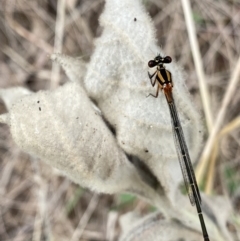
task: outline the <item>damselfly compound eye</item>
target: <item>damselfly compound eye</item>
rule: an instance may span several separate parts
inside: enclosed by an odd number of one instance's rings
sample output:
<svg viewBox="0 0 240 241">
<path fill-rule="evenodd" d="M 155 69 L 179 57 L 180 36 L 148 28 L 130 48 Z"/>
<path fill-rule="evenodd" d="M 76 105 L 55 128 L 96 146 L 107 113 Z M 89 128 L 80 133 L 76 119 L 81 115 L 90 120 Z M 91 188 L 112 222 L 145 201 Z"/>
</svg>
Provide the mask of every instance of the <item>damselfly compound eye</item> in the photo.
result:
<svg viewBox="0 0 240 241">
<path fill-rule="evenodd" d="M 164 59 L 164 63 L 171 63 L 172 62 L 172 58 L 170 56 L 166 56 Z"/>
<path fill-rule="evenodd" d="M 151 59 L 148 63 L 148 66 L 151 68 L 156 66 L 157 65 L 156 61 L 152 60 Z"/>
</svg>

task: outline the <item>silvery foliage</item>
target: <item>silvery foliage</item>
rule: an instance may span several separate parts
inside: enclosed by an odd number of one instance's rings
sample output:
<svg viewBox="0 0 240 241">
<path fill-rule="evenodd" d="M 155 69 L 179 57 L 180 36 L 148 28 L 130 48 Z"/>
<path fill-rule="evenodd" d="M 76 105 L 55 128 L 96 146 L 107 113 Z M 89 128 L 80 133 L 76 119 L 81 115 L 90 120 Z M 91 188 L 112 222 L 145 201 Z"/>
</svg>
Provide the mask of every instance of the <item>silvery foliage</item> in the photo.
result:
<svg viewBox="0 0 240 241">
<path fill-rule="evenodd" d="M 183 181 L 173 139 L 169 111 L 164 95 L 160 93 L 158 99 L 145 97 L 150 93 L 155 93 L 156 89 L 151 87 L 147 73 L 149 70 L 147 64 L 149 60 L 154 58 L 157 53 L 164 55 L 163 51 L 157 46 L 152 22 L 139 0 L 106 0 L 105 8 L 100 18 L 100 24 L 103 28 L 103 34 L 95 41 L 95 50 L 91 58 L 90 63 L 86 65 L 81 59 L 58 54 L 52 54 L 51 59 L 61 64 L 71 82 L 52 91 L 40 91 L 36 93 L 31 93 L 21 88 L 2 90 L 0 94 L 5 102 L 9 112 L 0 116 L 0 121 L 9 125 L 14 140 L 21 149 L 44 160 L 50 165 L 56 168 L 73 181 L 93 191 L 112 194 L 123 192 L 130 192 L 143 198 L 157 207 L 164 214 L 164 218 L 158 213 L 132 223 L 129 218 L 124 217 L 122 241 L 138 237 L 138 240 L 171 240 L 175 237 L 187 240 L 202 240 L 201 231 L 196 211 L 190 205 L 188 199 L 179 192 L 179 184 Z M 183 76 L 179 67 L 174 62 L 167 65 L 174 81 L 174 96 L 178 109 L 192 160 L 196 160 L 202 139 L 200 118 L 195 108 L 186 89 Z M 205 213 L 205 218 L 210 236 L 218 240 L 224 240 L 215 225 Z M 228 235 L 224 225 L 220 225 L 224 234 Z M 149 227 L 151 235 L 143 235 Z M 115 136 L 110 130 L 115 129 Z M 178 220 L 183 224 L 173 221 Z"/>
</svg>

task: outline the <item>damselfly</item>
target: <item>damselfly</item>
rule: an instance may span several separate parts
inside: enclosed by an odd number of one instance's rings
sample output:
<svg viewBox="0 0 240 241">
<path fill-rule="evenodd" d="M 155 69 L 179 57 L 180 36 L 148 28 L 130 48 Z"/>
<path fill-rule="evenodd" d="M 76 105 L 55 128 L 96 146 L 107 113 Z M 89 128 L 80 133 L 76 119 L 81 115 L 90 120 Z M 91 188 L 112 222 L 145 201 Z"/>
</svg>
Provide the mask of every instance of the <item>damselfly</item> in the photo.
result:
<svg viewBox="0 0 240 241">
<path fill-rule="evenodd" d="M 156 95 L 148 94 L 156 98 L 157 98 L 160 90 L 162 90 L 165 95 L 168 104 L 171 117 L 171 121 L 174 135 L 175 144 L 183 176 L 184 181 L 189 198 L 192 205 L 196 205 L 196 207 L 198 214 L 203 234 L 204 240 L 209 241 L 209 238 L 205 224 L 201 208 L 201 198 L 199 190 L 191 161 L 186 143 L 180 121 L 179 119 L 172 92 L 173 84 L 171 72 L 166 69 L 164 65 L 173 62 L 170 56 L 162 57 L 159 55 L 154 58 L 154 60 L 149 60 L 148 65 L 150 68 L 157 67 L 156 71 L 152 74 L 148 73 L 151 83 L 153 87 L 157 84 L 157 90 Z"/>
</svg>

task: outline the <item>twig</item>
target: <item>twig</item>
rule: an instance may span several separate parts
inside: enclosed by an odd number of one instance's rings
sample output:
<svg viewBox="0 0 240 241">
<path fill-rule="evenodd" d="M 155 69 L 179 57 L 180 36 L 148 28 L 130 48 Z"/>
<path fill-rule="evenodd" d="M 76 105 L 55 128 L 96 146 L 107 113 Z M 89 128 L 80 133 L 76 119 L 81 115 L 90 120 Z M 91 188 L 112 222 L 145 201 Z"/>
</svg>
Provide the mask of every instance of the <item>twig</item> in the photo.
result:
<svg viewBox="0 0 240 241">
<path fill-rule="evenodd" d="M 55 30 L 54 50 L 55 53 L 61 53 L 62 51 L 62 46 L 64 30 L 65 12 L 65 8 L 66 0 L 60 0 L 58 1 L 57 10 L 57 16 Z M 58 64 L 54 63 L 53 63 L 52 67 L 51 80 L 51 87 L 52 89 L 56 88 L 59 84 L 59 83 L 60 75 L 59 77 L 60 71 L 60 67 Z"/>
<path fill-rule="evenodd" d="M 11 18 L 9 17 L 7 17 L 8 22 L 10 27 L 22 37 L 29 41 L 30 42 L 34 45 L 41 49 L 47 53 L 52 53 L 53 51 L 53 50 L 52 46 L 47 43 L 42 39 L 30 32 L 24 28 L 19 24 Z"/>
<path fill-rule="evenodd" d="M 200 53 L 199 46 L 197 40 L 195 27 L 193 21 L 191 6 L 190 5 L 189 0 L 182 0 L 182 5 L 183 9 L 189 37 L 190 43 L 191 48 L 198 78 L 199 82 L 201 98 L 202 98 L 203 105 L 204 111 L 206 118 L 207 127 L 209 132 L 211 131 L 213 123 L 211 109 L 209 108 L 210 104 L 208 89 L 206 85 L 205 76 L 203 69 L 203 66 Z"/>
<path fill-rule="evenodd" d="M 35 173 L 34 174 L 34 179 L 38 187 L 37 198 L 38 203 L 37 201 L 38 206 L 34 224 L 33 235 L 33 241 L 40 241 L 41 239 L 42 232 L 42 228 L 46 213 L 46 197 L 47 189 L 45 184 L 42 178 L 39 168 L 38 160 L 35 160 L 33 157 L 32 164 Z"/>
<path fill-rule="evenodd" d="M 110 211 L 112 212 L 109 212 L 108 217 L 107 224 L 106 239 L 109 241 L 113 241 L 115 237 L 115 228 L 118 217 L 118 213 L 114 211 Z"/>
<path fill-rule="evenodd" d="M 80 240 L 81 237 L 85 228 L 91 217 L 97 205 L 99 200 L 99 196 L 96 194 L 94 194 L 88 206 L 79 223 L 77 228 L 76 228 L 74 233 L 71 239 L 71 241 L 76 241 Z"/>
<path fill-rule="evenodd" d="M 11 48 L 7 46 L 4 46 L 1 50 L 2 52 L 10 58 L 24 70 L 29 73 L 33 72 L 35 68 L 30 64 L 21 56 L 15 51 Z"/>
<path fill-rule="evenodd" d="M 209 161 L 209 157 L 211 153 L 213 145 L 221 126 L 223 121 L 226 114 L 227 108 L 229 104 L 236 89 L 237 82 L 239 81 L 240 69 L 240 56 L 234 70 L 232 73 L 231 79 L 224 97 L 218 116 L 217 116 L 215 124 L 211 132 L 204 149 L 200 158 L 200 161 L 198 166 L 196 170 L 196 177 L 198 181 L 201 181 L 204 172 Z"/>
<path fill-rule="evenodd" d="M 215 144 L 211 153 L 210 164 L 206 185 L 206 189 L 205 190 L 207 194 L 211 194 L 212 193 L 214 178 L 214 171 L 216 164 L 217 156 L 219 148 L 219 142 L 225 135 L 234 130 L 240 127 L 240 117 L 238 117 L 236 118 L 224 127 L 215 139 L 216 140 Z"/>
</svg>

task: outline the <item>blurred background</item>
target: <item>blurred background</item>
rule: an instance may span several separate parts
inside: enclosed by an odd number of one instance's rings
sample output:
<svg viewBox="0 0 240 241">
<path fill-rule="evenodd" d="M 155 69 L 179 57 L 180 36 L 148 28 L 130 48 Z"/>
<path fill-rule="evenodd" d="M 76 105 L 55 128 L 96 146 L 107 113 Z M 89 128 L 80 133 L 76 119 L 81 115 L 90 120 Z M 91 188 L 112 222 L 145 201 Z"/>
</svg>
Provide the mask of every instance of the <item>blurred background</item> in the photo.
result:
<svg viewBox="0 0 240 241">
<path fill-rule="evenodd" d="M 218 119 L 218 115 L 222 109 L 222 102 L 226 95 L 229 100 L 223 116 L 217 137 L 212 149 L 213 154 L 206 161 L 207 169 L 201 172 L 201 165 L 197 167 L 198 178 L 201 182 L 201 190 L 213 195 L 224 195 L 229 197 L 236 214 L 240 213 L 240 127 L 239 114 L 240 108 L 239 75 L 235 75 L 237 81 L 233 82 L 234 75 L 240 68 L 239 60 L 240 52 L 240 1 L 231 0 L 214 0 L 191 1 L 192 11 L 200 53 L 200 59 L 193 61 L 193 49 L 190 44 L 181 0 L 144 0 L 143 3 L 153 20 L 159 45 L 163 48 L 165 53 L 171 56 L 186 72 L 186 84 L 198 109 L 201 112 L 206 131 L 203 146 L 204 147 L 212 127 Z M 80 232 L 81 240 L 117 240 L 120 233 L 120 229 L 118 221 L 120 215 L 129 211 L 136 210 L 143 214 L 154 212 L 155 208 L 133 196 L 125 194 L 112 196 L 106 195 L 97 195 L 72 183 L 42 162 L 20 151 L 13 141 L 7 126 L 0 123 L 0 240 L 74 240 L 74 232 Z M 60 48 L 62 53 L 72 56 L 81 56 L 88 62 L 94 50 L 94 39 L 101 35 L 102 29 L 97 21 L 104 7 L 104 0 L 68 0 L 65 4 L 65 20 L 61 23 L 61 16 L 64 12 L 62 0 L 0 0 L 0 88 L 22 86 L 34 92 L 51 88 L 51 77 L 52 65 L 48 55 Z M 196 61 L 202 63 L 209 96 L 207 107 L 203 105 L 203 98 L 199 88 L 199 77 L 195 68 Z M 209 110 L 212 116 L 212 123 L 209 127 L 205 119 L 205 107 Z M 60 85 L 68 81 L 65 75 L 61 69 L 59 80 Z M 1 114 L 7 111 L 3 101 L 0 101 L 0 108 Z M 231 82 L 233 87 L 228 91 Z M 231 232 L 236 232 L 233 227 Z M 60 39 L 60 43 L 55 43 Z"/>
</svg>

